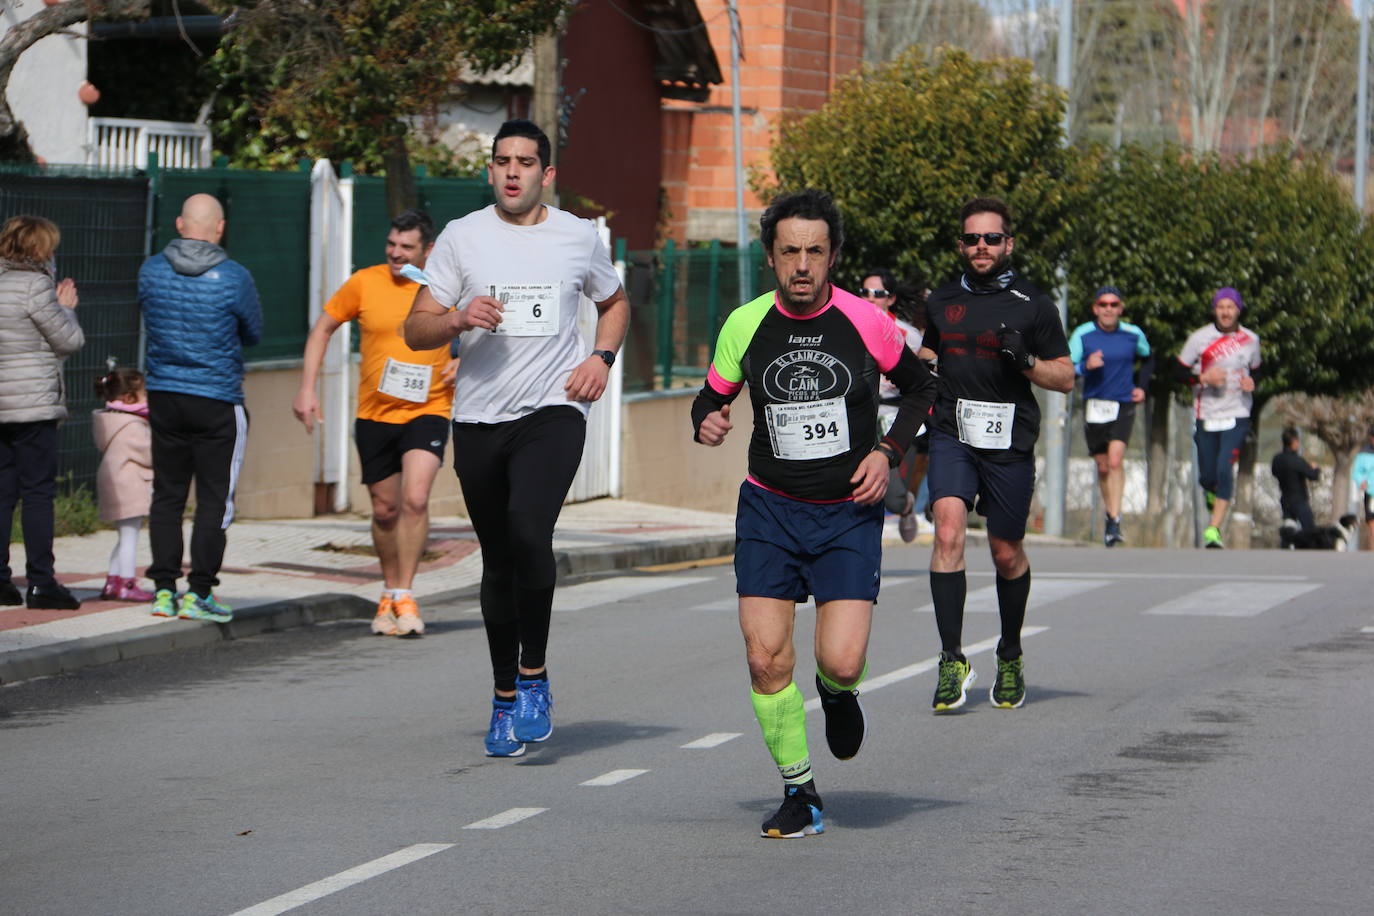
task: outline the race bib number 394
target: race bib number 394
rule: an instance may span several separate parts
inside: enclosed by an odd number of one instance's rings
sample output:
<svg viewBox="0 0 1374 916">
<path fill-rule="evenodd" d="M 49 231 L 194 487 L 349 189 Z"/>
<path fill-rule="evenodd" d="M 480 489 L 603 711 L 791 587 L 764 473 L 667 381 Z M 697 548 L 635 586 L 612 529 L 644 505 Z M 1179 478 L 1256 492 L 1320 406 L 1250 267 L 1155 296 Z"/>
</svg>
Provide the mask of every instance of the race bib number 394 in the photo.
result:
<svg viewBox="0 0 1374 916">
<path fill-rule="evenodd" d="M 976 448 L 1005 450 L 1010 448 L 1015 407 L 1012 403 L 986 402 L 960 398 L 956 405 L 956 417 L 959 441 Z"/>
<path fill-rule="evenodd" d="M 848 450 L 850 442 L 847 413 L 843 397 L 816 401 L 765 405 L 765 416 L 773 452 L 776 458 L 791 460 L 814 460 L 842 454 Z"/>
<path fill-rule="evenodd" d="M 541 284 L 512 284 L 492 286 L 490 294 L 503 303 L 502 320 L 493 333 L 509 336 L 546 337 L 559 333 L 561 283 Z"/>
</svg>

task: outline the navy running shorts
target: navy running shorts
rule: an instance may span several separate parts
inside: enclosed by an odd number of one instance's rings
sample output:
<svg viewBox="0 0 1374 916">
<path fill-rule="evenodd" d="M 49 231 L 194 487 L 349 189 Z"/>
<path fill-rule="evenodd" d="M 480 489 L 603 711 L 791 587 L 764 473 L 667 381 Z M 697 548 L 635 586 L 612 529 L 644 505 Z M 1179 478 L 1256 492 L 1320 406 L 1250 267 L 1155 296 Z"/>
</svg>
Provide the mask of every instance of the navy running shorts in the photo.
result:
<svg viewBox="0 0 1374 916">
<path fill-rule="evenodd" d="M 1024 539 L 1035 483 L 1034 457 L 1029 455 L 1008 461 L 992 460 L 948 434 L 938 431 L 932 431 L 930 459 L 928 474 L 930 503 L 945 497 L 960 497 L 966 505 L 987 518 L 986 529 L 992 535 L 1007 540 Z"/>
<path fill-rule="evenodd" d="M 833 503 L 813 503 L 789 498 L 746 481 L 741 485 L 736 522 L 737 533 L 734 563 L 738 594 L 803 602 L 811 594 L 819 605 L 834 600 L 876 601 L 879 592 L 883 504 L 861 505 L 851 500 Z"/>
<path fill-rule="evenodd" d="M 451 423 L 447 416 L 423 415 L 401 424 L 355 418 L 355 443 L 359 456 L 362 474 L 361 479 L 365 485 L 376 483 L 401 472 L 403 453 L 417 448 L 436 454 L 442 465 Z"/>
</svg>

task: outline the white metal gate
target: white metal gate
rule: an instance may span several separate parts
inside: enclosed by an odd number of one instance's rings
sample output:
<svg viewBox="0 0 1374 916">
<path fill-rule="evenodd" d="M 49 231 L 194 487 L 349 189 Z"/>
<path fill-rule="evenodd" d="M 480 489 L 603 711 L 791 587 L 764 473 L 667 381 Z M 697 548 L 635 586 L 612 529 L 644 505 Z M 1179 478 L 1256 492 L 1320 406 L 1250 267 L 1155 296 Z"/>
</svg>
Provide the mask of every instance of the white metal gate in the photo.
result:
<svg viewBox="0 0 1374 916">
<path fill-rule="evenodd" d="M 339 179 L 328 160 L 317 160 L 311 174 L 311 197 L 309 318 L 312 328 L 329 298 L 348 278 L 351 272 L 353 205 L 353 179 Z M 320 395 L 324 424 L 316 438 L 316 481 L 335 484 L 332 509 L 341 512 L 349 508 L 348 468 L 351 446 L 352 417 L 354 412 L 350 346 L 350 323 L 345 323 L 333 335 L 327 348 L 320 378 Z"/>
<path fill-rule="evenodd" d="M 606 496 L 619 496 L 621 491 L 621 447 L 623 362 L 618 359 L 612 368 L 605 393 L 592 407 L 589 415 L 582 461 L 567 498 L 567 502 L 578 502 Z M 583 296 L 579 307 L 578 327 L 589 352 L 594 342 L 598 312 L 591 300 Z M 610 233 L 603 217 L 597 220 L 603 243 L 609 252 L 611 246 Z M 625 280 L 625 269 L 623 263 L 616 263 L 623 287 Z"/>
</svg>

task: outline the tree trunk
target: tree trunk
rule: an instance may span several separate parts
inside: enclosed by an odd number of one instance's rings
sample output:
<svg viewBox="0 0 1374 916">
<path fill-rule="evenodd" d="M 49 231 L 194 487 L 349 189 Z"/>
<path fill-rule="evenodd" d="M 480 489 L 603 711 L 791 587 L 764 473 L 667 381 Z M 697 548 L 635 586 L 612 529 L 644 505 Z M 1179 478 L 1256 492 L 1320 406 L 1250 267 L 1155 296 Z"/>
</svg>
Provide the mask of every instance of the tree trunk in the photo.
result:
<svg viewBox="0 0 1374 916">
<path fill-rule="evenodd" d="M 385 172 L 385 188 L 388 216 L 394 218 L 402 212 L 418 207 L 418 198 L 413 173 L 408 153 L 405 135 L 400 134 L 389 139 L 383 157 Z"/>
<path fill-rule="evenodd" d="M 1146 514 L 1150 519 L 1159 520 L 1163 518 L 1168 505 L 1167 485 L 1171 477 L 1168 447 L 1170 431 L 1169 424 L 1171 397 L 1166 393 L 1152 396 L 1148 401 L 1150 413 L 1149 433 L 1147 447 L 1147 507 Z M 1166 543 L 1164 528 L 1157 524 L 1153 526 L 1152 546 L 1170 546 Z"/>
<path fill-rule="evenodd" d="M 15 118 L 7 100 L 8 83 L 17 60 L 29 48 L 43 38 L 90 18 L 113 20 L 146 18 L 149 12 L 150 0 L 114 0 L 104 3 L 67 0 L 51 6 L 10 27 L 0 38 L 0 161 L 35 162 L 36 158 L 29 142 L 29 136 L 22 123 Z"/>
<path fill-rule="evenodd" d="M 1253 517 L 1254 495 L 1254 467 L 1257 456 L 1261 409 L 1262 404 L 1257 397 L 1254 403 L 1250 427 L 1241 447 L 1235 483 L 1229 529 L 1229 546 L 1235 549 L 1250 549 L 1254 525 Z"/>
<path fill-rule="evenodd" d="M 1331 449 L 1334 459 L 1331 504 L 1331 517 L 1329 521 L 1334 522 L 1349 511 L 1352 498 L 1350 473 L 1355 454 L 1359 451 L 1359 447 L 1351 449 Z M 1362 516 L 1362 512 L 1356 512 L 1357 516 Z"/>
</svg>

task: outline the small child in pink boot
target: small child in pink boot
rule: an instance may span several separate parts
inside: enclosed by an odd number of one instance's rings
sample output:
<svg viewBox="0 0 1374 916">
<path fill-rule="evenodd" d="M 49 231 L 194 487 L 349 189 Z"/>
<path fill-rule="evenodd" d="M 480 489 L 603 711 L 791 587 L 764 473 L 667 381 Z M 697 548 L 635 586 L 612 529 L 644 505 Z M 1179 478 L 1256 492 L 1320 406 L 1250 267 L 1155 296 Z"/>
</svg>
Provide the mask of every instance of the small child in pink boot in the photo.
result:
<svg viewBox="0 0 1374 916">
<path fill-rule="evenodd" d="M 148 602 L 155 596 L 139 587 L 135 574 L 138 534 L 150 509 L 153 477 L 151 450 L 151 433 L 143 374 L 138 369 L 123 367 L 115 368 L 111 359 L 111 369 L 95 383 L 96 393 L 106 401 L 105 408 L 92 411 L 92 429 L 96 444 L 104 455 L 96 475 L 100 520 L 114 523 L 119 537 L 111 555 L 108 576 L 100 597 L 109 600 Z"/>
</svg>

